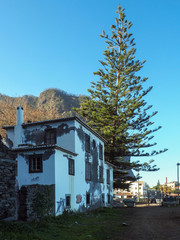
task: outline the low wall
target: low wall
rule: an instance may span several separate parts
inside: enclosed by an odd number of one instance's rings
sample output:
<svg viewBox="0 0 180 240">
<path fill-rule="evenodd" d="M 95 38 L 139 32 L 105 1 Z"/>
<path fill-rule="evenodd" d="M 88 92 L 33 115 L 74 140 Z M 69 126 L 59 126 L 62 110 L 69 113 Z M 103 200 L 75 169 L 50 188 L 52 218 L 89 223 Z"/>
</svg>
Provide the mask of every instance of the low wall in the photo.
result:
<svg viewBox="0 0 180 240">
<path fill-rule="evenodd" d="M 35 184 L 33 185 L 28 185 L 22 186 L 19 192 L 19 208 L 18 212 L 19 220 L 26 220 L 31 221 L 35 219 L 39 219 L 44 216 L 49 215 L 55 215 L 55 208 L 54 204 L 55 200 L 55 185 L 43 185 Z"/>
<path fill-rule="evenodd" d="M 16 219 L 16 200 L 17 196 L 16 183 L 16 178 L 15 180 L 16 172 L 16 160 L 4 159 L 0 157 L 0 220 L 8 218 Z"/>
</svg>

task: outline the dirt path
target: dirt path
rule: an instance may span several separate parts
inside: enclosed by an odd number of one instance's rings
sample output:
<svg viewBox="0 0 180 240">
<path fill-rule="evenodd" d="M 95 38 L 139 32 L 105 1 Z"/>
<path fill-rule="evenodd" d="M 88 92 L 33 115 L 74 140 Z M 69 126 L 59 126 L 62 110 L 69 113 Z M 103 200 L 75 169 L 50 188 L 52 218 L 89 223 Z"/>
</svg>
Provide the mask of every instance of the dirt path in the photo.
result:
<svg viewBox="0 0 180 240">
<path fill-rule="evenodd" d="M 127 208 L 123 209 L 128 226 L 125 226 L 125 231 L 120 239 L 127 240 L 179 240 L 180 238 L 180 207 L 170 207 L 148 206 L 150 207 L 145 207 Z"/>
</svg>

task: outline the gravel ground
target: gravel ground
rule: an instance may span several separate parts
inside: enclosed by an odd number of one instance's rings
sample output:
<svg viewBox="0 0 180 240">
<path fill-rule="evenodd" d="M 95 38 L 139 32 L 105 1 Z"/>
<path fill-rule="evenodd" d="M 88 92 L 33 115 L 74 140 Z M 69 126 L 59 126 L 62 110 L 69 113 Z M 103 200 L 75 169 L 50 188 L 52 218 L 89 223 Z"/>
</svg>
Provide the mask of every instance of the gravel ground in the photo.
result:
<svg viewBox="0 0 180 240">
<path fill-rule="evenodd" d="M 141 205 L 134 208 L 121 208 L 125 216 L 124 232 L 119 239 L 127 240 L 180 240 L 180 206 L 174 207 L 161 207 L 157 205 Z"/>
</svg>

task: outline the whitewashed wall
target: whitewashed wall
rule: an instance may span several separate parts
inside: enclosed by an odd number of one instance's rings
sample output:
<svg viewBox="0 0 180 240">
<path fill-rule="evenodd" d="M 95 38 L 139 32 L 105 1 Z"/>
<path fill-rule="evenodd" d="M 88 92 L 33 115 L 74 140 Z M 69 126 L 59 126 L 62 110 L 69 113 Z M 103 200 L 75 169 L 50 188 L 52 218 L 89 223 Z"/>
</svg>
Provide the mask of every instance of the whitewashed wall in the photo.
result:
<svg viewBox="0 0 180 240">
<path fill-rule="evenodd" d="M 55 184 L 55 178 L 54 174 L 55 168 L 54 159 L 54 155 L 51 155 L 49 159 L 43 161 L 43 172 L 41 173 L 29 173 L 29 167 L 28 156 L 30 155 L 39 154 L 43 154 L 44 151 L 32 151 L 34 152 L 29 152 L 25 154 L 23 153 L 24 154 L 18 154 L 17 162 L 18 166 L 17 177 L 19 187 L 20 189 L 22 185 L 30 185 L 35 184 L 48 185 Z M 25 156 L 25 155 L 27 156 L 27 160 Z"/>
</svg>

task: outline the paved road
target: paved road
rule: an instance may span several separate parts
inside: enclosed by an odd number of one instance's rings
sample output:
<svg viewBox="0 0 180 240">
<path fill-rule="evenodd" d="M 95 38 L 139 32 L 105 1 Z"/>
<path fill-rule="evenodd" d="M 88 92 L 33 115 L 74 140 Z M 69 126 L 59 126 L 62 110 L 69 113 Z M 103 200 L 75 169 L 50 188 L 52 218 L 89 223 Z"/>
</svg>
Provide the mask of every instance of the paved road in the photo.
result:
<svg viewBox="0 0 180 240">
<path fill-rule="evenodd" d="M 124 213 L 126 219 L 125 220 L 128 226 L 124 226 L 125 231 L 119 239 L 128 240 L 180 240 L 180 206 L 176 207 L 162 207 L 155 205 L 145 206 L 141 206 L 143 205 L 133 208 L 123 208 L 122 210 Z"/>
</svg>

